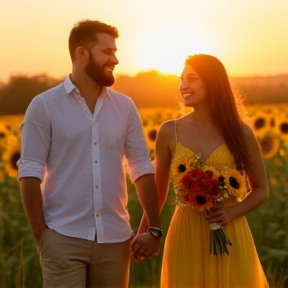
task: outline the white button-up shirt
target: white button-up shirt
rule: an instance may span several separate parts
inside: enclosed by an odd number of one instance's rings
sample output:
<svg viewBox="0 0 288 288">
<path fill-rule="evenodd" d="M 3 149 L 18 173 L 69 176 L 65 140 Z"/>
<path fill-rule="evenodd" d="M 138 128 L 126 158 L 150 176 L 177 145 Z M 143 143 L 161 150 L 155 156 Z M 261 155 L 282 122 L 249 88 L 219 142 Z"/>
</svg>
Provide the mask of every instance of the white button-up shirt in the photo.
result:
<svg viewBox="0 0 288 288">
<path fill-rule="evenodd" d="M 145 174 L 154 173 L 154 168 L 149 157 L 140 118 L 136 108 L 132 100 L 126 96 L 106 87 L 103 88 L 96 104 L 94 114 L 91 113 L 84 99 L 68 75 L 63 83 L 35 97 L 28 107 L 22 127 L 22 145 L 21 158 L 18 164 L 19 172 L 19 178 L 26 177 L 36 177 L 44 181 L 42 190 L 44 215 L 46 223 L 49 227 L 64 235 L 91 240 L 94 240 L 97 232 L 97 241 L 100 243 L 119 242 L 127 240 L 132 235 L 127 208 L 128 198 L 126 184 L 126 163 L 132 181 Z"/>
</svg>

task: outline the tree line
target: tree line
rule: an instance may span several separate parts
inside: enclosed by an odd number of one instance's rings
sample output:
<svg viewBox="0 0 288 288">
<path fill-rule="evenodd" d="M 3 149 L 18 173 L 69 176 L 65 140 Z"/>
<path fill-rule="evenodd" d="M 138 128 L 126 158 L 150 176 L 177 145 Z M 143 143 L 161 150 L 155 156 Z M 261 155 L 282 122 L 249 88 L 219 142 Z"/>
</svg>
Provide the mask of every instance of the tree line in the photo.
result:
<svg viewBox="0 0 288 288">
<path fill-rule="evenodd" d="M 173 107 L 178 104 L 180 99 L 179 88 L 180 80 L 178 76 L 174 75 L 164 75 L 156 71 L 140 72 L 136 76 L 120 75 L 115 75 L 116 80 L 112 88 L 132 98 L 137 107 Z M 0 115 L 24 114 L 30 102 L 36 95 L 61 83 L 65 79 L 56 79 L 46 75 L 27 76 L 19 75 L 17 76 L 11 76 L 8 82 L 0 84 Z M 237 88 L 240 92 L 246 105 L 265 103 L 288 103 L 288 74 L 283 75 L 256 77 L 232 77 L 231 81 Z"/>
</svg>

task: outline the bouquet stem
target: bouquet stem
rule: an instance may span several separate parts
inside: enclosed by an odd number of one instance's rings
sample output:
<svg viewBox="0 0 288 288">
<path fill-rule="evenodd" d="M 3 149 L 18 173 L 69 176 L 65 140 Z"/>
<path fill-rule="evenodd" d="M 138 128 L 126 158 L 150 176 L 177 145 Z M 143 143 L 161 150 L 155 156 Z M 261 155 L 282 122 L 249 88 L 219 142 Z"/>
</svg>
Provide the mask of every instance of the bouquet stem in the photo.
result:
<svg viewBox="0 0 288 288">
<path fill-rule="evenodd" d="M 220 225 L 216 223 L 212 223 L 211 225 L 210 223 L 210 254 L 213 252 L 214 255 L 223 254 L 229 255 L 229 251 L 228 250 L 227 245 L 232 245 L 232 244 L 228 238 L 226 236 L 223 230 L 222 229 L 221 225 Z"/>
</svg>

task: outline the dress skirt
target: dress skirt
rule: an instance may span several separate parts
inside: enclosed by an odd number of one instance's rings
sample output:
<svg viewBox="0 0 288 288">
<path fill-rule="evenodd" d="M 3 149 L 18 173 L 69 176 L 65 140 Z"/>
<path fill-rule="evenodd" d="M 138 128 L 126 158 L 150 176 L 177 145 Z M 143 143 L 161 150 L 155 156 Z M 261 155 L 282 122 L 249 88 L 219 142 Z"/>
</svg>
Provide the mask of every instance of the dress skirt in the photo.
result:
<svg viewBox="0 0 288 288">
<path fill-rule="evenodd" d="M 223 227 L 223 230 L 228 239 L 232 242 L 232 246 L 228 245 L 229 255 L 218 255 L 210 254 L 210 228 L 204 214 L 188 206 L 177 206 L 174 214 L 171 220 L 165 243 L 162 265 L 161 280 L 161 288 L 260 288 L 269 287 L 257 254 L 252 235 L 245 216 L 238 218 Z"/>
</svg>

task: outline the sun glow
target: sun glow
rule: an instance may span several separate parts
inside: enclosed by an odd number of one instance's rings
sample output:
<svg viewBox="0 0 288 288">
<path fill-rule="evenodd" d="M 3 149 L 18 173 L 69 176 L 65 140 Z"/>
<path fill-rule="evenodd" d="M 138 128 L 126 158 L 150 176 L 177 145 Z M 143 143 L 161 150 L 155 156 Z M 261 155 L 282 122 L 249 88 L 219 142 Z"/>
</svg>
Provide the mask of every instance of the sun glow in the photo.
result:
<svg viewBox="0 0 288 288">
<path fill-rule="evenodd" d="M 288 0 L 278 0 L 276 6 L 273 0 L 265 1 L 257 0 L 249 2 L 249 10 L 246 1 L 210 0 L 201 1 L 151 0 L 127 0 L 123 1 L 115 0 L 104 1 L 100 0 L 82 0 L 82 5 L 72 8 L 64 16 L 63 12 L 71 2 L 67 0 L 57 1 L 57 9 L 49 1 L 21 0 L 14 1 L 5 1 L 4 8 L 0 18 L 0 25 L 7 28 L 0 31 L 1 50 L 0 57 L 0 82 L 8 80 L 9 75 L 22 74 L 34 74 L 45 73 L 54 77 L 61 78 L 71 71 L 71 65 L 67 45 L 67 40 L 70 29 L 76 22 L 82 19 L 95 19 L 116 26 L 120 32 L 120 36 L 117 40 L 117 56 L 120 62 L 115 71 L 118 74 L 136 74 L 141 71 L 154 69 L 166 74 L 179 74 L 183 67 L 183 63 L 187 56 L 196 53 L 205 53 L 214 55 L 221 60 L 230 74 L 240 76 L 257 75 L 286 74 L 288 58 L 287 18 Z"/>
<path fill-rule="evenodd" d="M 173 74 L 180 75 L 186 58 L 191 54 L 202 53 L 215 54 L 218 48 L 216 43 L 213 43 L 213 38 L 209 37 L 209 32 L 197 33 L 191 33 L 191 29 L 184 30 L 179 27 L 172 29 L 158 31 L 154 31 L 148 35 L 144 38 L 140 39 L 138 50 L 138 55 L 141 55 L 137 66 L 142 67 L 142 70 L 147 70 L 154 69 L 166 74 Z"/>
</svg>

